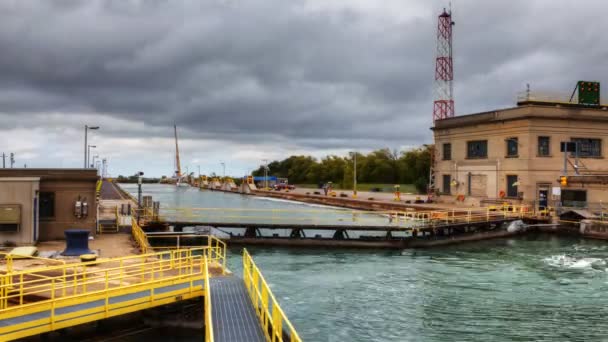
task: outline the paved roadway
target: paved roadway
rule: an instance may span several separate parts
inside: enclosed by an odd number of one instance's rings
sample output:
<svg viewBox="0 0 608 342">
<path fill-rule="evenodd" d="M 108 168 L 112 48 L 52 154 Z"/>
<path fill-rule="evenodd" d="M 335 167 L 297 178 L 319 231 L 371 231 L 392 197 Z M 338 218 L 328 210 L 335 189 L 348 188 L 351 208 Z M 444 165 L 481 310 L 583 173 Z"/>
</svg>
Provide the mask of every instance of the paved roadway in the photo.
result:
<svg viewBox="0 0 608 342">
<path fill-rule="evenodd" d="M 106 200 L 120 200 L 125 199 L 124 197 L 113 183 L 106 180 L 104 180 L 102 184 L 101 191 L 100 190 L 101 199 Z"/>
</svg>

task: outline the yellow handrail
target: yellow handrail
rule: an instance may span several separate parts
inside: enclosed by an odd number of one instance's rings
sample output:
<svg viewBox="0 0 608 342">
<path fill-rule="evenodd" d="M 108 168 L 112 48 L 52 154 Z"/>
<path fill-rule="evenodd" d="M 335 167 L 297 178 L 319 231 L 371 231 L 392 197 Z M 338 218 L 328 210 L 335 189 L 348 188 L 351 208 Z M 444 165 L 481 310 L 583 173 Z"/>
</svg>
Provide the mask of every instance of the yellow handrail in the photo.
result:
<svg viewBox="0 0 608 342">
<path fill-rule="evenodd" d="M 209 279 L 209 275 L 207 257 L 205 257 L 205 288 L 204 307 L 205 329 L 205 342 L 214 342 L 214 335 L 212 317 L 211 290 Z"/>
<path fill-rule="evenodd" d="M 63 260 L 46 258 L 34 256 L 16 255 L 9 253 L 4 252 L 0 252 L 0 256 L 4 256 L 4 260 L 6 261 L 6 269 L 7 273 L 12 273 L 13 271 L 13 267 L 14 259 L 32 259 L 61 264 L 65 264 L 67 263 Z"/>
<path fill-rule="evenodd" d="M 280 342 L 285 341 L 285 332 L 288 333 L 290 342 L 300 342 L 302 341 L 295 329 L 284 313 L 276 299 L 272 293 L 266 281 L 250 255 L 246 249 L 243 250 L 243 276 L 245 284 L 251 300 L 266 336 L 267 341 L 274 342 Z"/>
<path fill-rule="evenodd" d="M 90 262 L 69 264 L 16 272 L 0 276 L 0 316 L 4 319 L 23 316 L 41 316 L 34 322 L 27 320 L 0 327 L 0 334 L 3 340 L 11 340 L 114 316 L 168 303 L 202 296 L 209 290 L 208 280 L 209 274 L 206 255 L 207 246 L 198 250 L 192 249 L 157 253 Z M 185 286 L 175 287 L 177 283 Z M 165 290 L 155 292 L 157 288 Z"/>
<path fill-rule="evenodd" d="M 154 249 L 150 246 L 149 242 L 145 233 L 138 224 L 136 218 L 132 216 L 132 234 L 135 240 L 139 246 L 141 251 L 141 252 L 145 254 L 150 252 Z"/>
<path fill-rule="evenodd" d="M 203 261 L 208 253 L 208 246 L 197 249 L 192 249 L 163 252 L 117 258 L 80 263 L 73 263 L 16 271 L 2 276 L 3 280 L 0 286 L 0 303 L 17 302 L 23 307 L 39 305 L 52 299 L 65 298 L 88 293 L 97 293 L 101 289 L 106 290 L 141 285 L 161 279 L 181 278 L 194 275 L 203 275 L 205 265 Z M 24 305 L 24 298 L 29 296 L 41 296 L 48 299 Z M 7 305 L 3 305 L 0 309 L 7 309 Z"/>
</svg>

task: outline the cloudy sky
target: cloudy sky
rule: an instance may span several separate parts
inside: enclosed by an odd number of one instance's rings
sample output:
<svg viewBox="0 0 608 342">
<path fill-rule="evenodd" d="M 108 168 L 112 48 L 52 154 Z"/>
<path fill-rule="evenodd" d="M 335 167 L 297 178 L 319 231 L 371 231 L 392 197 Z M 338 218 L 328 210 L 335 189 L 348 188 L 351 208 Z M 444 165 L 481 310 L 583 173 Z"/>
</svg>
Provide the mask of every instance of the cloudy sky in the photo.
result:
<svg viewBox="0 0 608 342">
<path fill-rule="evenodd" d="M 204 173 L 222 172 L 221 161 L 226 162 L 226 174 L 241 175 L 258 166 L 262 159 L 278 159 L 293 154 L 344 154 L 352 150 L 366 151 L 384 147 L 405 149 L 432 142 L 431 130 L 436 20 L 447 1 L 409 0 L 173 0 L 41 1 L 1 0 L 0 11 L 0 153 L 16 152 L 17 166 L 40 167 L 83 167 L 83 125 L 100 125 L 101 129 L 90 134 L 90 143 L 98 146 L 92 154 L 107 158 L 111 175 L 130 174 L 143 169 L 147 175 L 170 175 L 173 169 L 173 122 L 178 125 L 183 168 Z M 473 1 L 453 0 L 456 115 L 514 105 L 517 94 L 529 83 L 533 90 L 568 93 L 578 79 L 608 81 L 608 45 L 604 36 L 608 29 L 608 2 L 588 0 L 579 2 L 547 0 Z"/>
</svg>

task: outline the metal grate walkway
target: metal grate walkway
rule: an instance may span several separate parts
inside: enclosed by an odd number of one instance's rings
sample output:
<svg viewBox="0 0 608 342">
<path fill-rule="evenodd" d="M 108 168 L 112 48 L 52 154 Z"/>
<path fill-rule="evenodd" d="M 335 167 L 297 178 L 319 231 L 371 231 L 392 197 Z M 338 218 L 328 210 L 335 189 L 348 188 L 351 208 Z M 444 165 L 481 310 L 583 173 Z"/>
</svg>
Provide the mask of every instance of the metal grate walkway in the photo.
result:
<svg viewBox="0 0 608 342">
<path fill-rule="evenodd" d="M 254 342 L 258 341 L 262 342 L 266 341 L 264 334 L 244 283 L 242 279 L 236 276 L 223 276 L 210 278 L 211 301 L 213 309 L 212 316 L 215 342 L 222 342 L 227 341 L 234 342 Z"/>
</svg>

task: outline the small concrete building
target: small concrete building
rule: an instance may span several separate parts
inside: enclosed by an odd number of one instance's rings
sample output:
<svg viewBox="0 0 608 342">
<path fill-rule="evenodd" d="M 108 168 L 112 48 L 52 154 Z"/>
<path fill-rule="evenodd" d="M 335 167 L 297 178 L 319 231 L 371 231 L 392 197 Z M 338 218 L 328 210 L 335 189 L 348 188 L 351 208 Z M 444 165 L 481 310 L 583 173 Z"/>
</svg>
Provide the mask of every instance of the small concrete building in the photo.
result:
<svg viewBox="0 0 608 342">
<path fill-rule="evenodd" d="M 30 245 L 40 241 L 63 239 L 65 230 L 73 228 L 90 230 L 91 234 L 95 234 L 97 225 L 96 185 L 98 178 L 96 169 L 11 169 L 1 168 L 0 173 L 0 244 L 9 245 Z"/>
<path fill-rule="evenodd" d="M 608 150 L 608 111 L 606 107 L 523 101 L 517 107 L 454 117 L 436 121 L 433 128 L 435 143 L 435 186 L 439 202 L 453 202 L 460 201 L 470 205 L 477 205 L 508 200 L 513 203 L 533 204 L 539 207 L 553 206 L 582 207 L 598 204 L 608 199 L 608 163 L 605 158 Z M 575 142 L 578 146 L 578 153 L 570 152 L 564 157 L 561 147 L 561 142 Z M 566 164 L 567 179 L 564 185 L 560 177 L 564 174 L 564 164 Z"/>
</svg>

